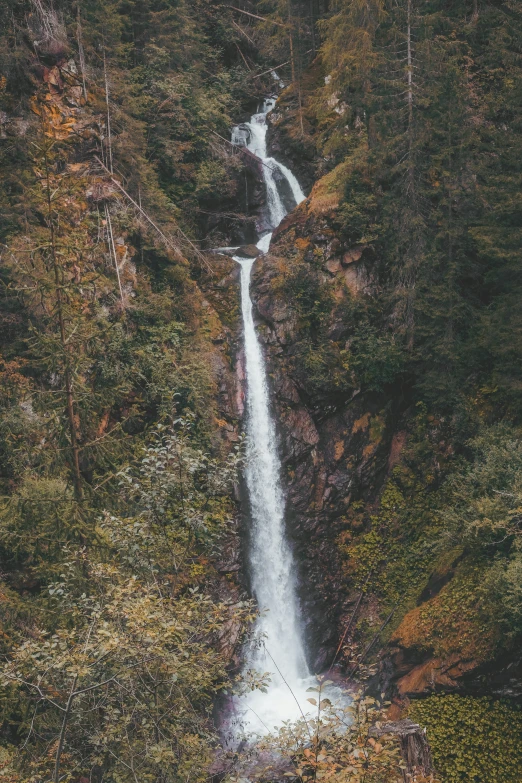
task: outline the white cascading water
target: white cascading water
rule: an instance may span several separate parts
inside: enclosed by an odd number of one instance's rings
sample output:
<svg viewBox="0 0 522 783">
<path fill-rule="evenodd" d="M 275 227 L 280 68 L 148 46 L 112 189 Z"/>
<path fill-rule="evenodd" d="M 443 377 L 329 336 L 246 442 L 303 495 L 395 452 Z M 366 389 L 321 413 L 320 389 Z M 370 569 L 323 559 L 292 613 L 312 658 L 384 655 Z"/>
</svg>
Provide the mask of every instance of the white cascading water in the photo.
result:
<svg viewBox="0 0 522 783">
<path fill-rule="evenodd" d="M 270 226 L 274 230 L 281 222 L 287 213 L 279 192 L 274 174 L 276 169 L 283 175 L 289 185 L 296 205 L 306 199 L 296 178 L 288 168 L 271 157 L 267 157 L 266 138 L 267 130 L 266 115 L 273 107 L 275 103 L 274 99 L 269 98 L 264 101 L 261 112 L 253 115 L 250 121 L 242 126 L 238 126 L 232 130 L 232 143 L 245 147 L 261 160 L 264 180 L 265 184 Z M 260 239 L 257 246 L 264 252 L 268 251 L 271 235 L 270 231 Z"/>
<path fill-rule="evenodd" d="M 281 467 L 277 451 L 275 426 L 270 413 L 268 382 L 262 350 L 256 334 L 249 288 L 253 259 L 234 257 L 241 266 L 241 294 L 247 386 L 247 430 L 246 481 L 250 502 L 252 525 L 249 554 L 252 586 L 260 611 L 255 630 L 260 643 L 247 656 L 244 667 L 261 673 L 270 672 L 270 683 L 266 693 L 258 689 L 237 698 L 234 705 L 241 731 L 262 735 L 272 731 L 286 720 L 296 720 L 309 711 L 306 689 L 314 682 L 306 662 L 300 622 L 292 553 L 285 535 L 285 505 L 280 476 Z M 296 204 L 305 198 L 295 177 L 286 167 L 266 155 L 266 114 L 275 103 L 270 99 L 264 103 L 262 112 L 253 115 L 249 123 L 234 129 L 232 140 L 245 146 L 262 160 L 271 229 L 276 228 L 287 213 L 278 190 L 273 169 L 278 168 L 288 182 Z M 271 235 L 270 231 L 259 240 L 258 247 L 264 252 L 268 251 Z"/>
</svg>

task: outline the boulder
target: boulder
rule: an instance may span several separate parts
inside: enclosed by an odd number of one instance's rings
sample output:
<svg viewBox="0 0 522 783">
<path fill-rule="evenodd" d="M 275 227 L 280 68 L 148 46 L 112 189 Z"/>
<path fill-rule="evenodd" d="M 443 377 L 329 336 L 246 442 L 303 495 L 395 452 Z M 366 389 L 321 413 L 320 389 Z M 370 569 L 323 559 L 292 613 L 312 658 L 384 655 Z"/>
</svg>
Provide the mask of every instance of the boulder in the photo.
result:
<svg viewBox="0 0 522 783">
<path fill-rule="evenodd" d="M 452 654 L 445 659 L 439 658 L 432 658 L 412 668 L 397 681 L 397 688 L 400 696 L 409 695 L 425 694 L 437 689 L 454 689 L 458 687 L 460 678 L 477 668 L 478 664 L 477 660 L 462 660 L 458 654 Z"/>
<path fill-rule="evenodd" d="M 360 260 L 364 249 L 364 247 L 359 246 L 351 249 L 345 252 L 342 258 L 342 262 L 343 266 L 347 266 Z"/>
<path fill-rule="evenodd" d="M 242 258 L 255 258 L 260 255 L 262 251 L 254 244 L 250 244 L 248 245 L 244 245 L 238 248 L 236 252 L 236 255 Z"/>
</svg>

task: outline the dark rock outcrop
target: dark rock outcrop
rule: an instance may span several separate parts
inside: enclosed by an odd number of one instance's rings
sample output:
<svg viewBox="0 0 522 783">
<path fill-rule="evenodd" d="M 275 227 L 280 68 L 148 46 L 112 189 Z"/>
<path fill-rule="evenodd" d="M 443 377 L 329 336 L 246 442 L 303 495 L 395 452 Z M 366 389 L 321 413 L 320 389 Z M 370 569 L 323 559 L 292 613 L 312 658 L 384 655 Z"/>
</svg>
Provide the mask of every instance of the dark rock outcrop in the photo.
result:
<svg viewBox="0 0 522 783">
<path fill-rule="evenodd" d="M 347 245 L 340 227 L 338 209 L 342 194 L 329 174 L 315 184 L 310 197 L 284 219 L 274 233 L 270 254 L 256 260 L 252 283 L 252 295 L 267 360 L 287 497 L 287 523 L 298 566 L 300 595 L 312 669 L 323 672 L 331 664 L 361 593 L 354 586 L 340 542 L 355 540 L 373 514 L 379 513 L 381 492 L 393 469 L 401 463 L 412 421 L 409 392 L 399 384 L 384 391 L 361 390 L 347 378 L 334 392 L 323 396 L 303 369 L 296 371 L 296 356 L 302 337 L 295 306 L 281 282 L 296 265 L 310 265 L 316 280 L 330 291 L 332 305 L 321 326 L 332 342 L 349 344 L 350 337 L 334 303 L 380 298 L 379 261 L 371 244 Z M 390 625 L 393 638 L 380 649 L 385 635 L 372 651 L 380 654 L 380 671 L 374 688 L 396 694 L 401 703 L 437 690 L 515 696 L 521 693 L 520 665 L 511 657 L 503 663 L 495 658 L 495 639 L 482 638 L 479 651 L 471 649 L 479 627 L 472 618 L 461 618 L 459 627 L 445 632 L 445 643 L 439 651 L 424 637 L 423 624 L 418 618 L 437 603 L 459 568 L 458 558 L 442 573 L 434 573 L 419 593 L 416 606 L 401 617 L 400 608 Z M 369 639 L 378 630 L 383 616 L 379 597 L 369 590 L 350 632 L 362 624 Z M 353 513 L 356 506 L 364 509 L 364 514 Z M 308 347 L 314 343 L 313 335 L 308 336 Z"/>
<path fill-rule="evenodd" d="M 273 111 L 268 114 L 267 148 L 270 155 L 291 169 L 297 178 L 304 192 L 308 194 L 317 178 L 318 162 L 317 152 L 309 136 L 305 138 L 300 135 L 296 137 L 291 133 L 292 125 L 286 122 L 286 114 L 288 110 L 284 101 L 280 99 Z"/>
<path fill-rule="evenodd" d="M 313 669 L 322 670 L 331 663 L 338 643 L 340 618 L 349 614 L 356 599 L 342 587 L 341 569 L 336 538 L 347 525 L 346 516 L 353 500 L 363 498 L 369 502 L 376 496 L 388 469 L 394 441 L 394 407 L 381 395 L 361 395 L 357 389 L 348 389 L 327 403 L 313 394 L 307 384 L 291 371 L 296 334 L 295 316 L 291 304 L 275 292 L 273 284 L 286 260 L 296 245 L 316 260 L 320 253 L 324 263 L 323 279 L 331 284 L 337 298 L 366 289 L 371 283 L 371 247 L 345 248 L 335 235 L 330 216 L 314 212 L 314 203 L 305 202 L 283 221 L 275 233 L 271 254 L 257 260 L 254 272 L 252 290 L 260 326 L 259 334 L 264 342 L 280 438 L 280 447 L 287 493 L 287 521 L 298 565 L 303 613 Z M 331 335 L 343 327 L 333 319 L 329 327 Z"/>
<path fill-rule="evenodd" d="M 261 253 L 258 247 L 254 244 L 250 244 L 246 245 L 243 245 L 238 248 L 235 254 L 242 258 L 254 258 L 258 257 Z"/>
</svg>

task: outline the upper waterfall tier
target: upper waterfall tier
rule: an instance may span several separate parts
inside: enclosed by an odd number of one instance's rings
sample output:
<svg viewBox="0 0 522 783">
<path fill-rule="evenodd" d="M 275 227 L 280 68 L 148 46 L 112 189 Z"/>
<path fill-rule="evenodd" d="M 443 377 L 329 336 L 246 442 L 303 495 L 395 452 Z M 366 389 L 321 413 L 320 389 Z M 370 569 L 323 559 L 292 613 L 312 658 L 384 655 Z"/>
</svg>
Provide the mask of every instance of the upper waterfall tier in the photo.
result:
<svg viewBox="0 0 522 783">
<path fill-rule="evenodd" d="M 237 145 L 245 147 L 261 160 L 263 177 L 265 185 L 269 224 L 272 229 L 276 228 L 288 213 L 277 180 L 285 182 L 291 195 L 293 203 L 289 203 L 288 207 L 292 208 L 304 200 L 305 196 L 296 178 L 288 168 L 271 157 L 267 156 L 267 113 L 273 108 L 275 101 L 271 97 L 264 101 L 260 111 L 252 116 L 249 122 L 236 126 L 232 132 L 232 142 Z M 257 245 L 266 252 L 268 244 L 265 248 L 266 241 L 263 246 Z"/>
</svg>

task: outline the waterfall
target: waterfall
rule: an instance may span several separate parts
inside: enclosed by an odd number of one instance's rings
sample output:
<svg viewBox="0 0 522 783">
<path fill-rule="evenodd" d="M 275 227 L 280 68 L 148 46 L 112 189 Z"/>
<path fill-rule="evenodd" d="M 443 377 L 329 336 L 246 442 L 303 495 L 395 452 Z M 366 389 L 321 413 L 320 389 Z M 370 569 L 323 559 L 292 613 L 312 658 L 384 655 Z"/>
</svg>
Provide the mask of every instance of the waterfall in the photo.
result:
<svg viewBox="0 0 522 783">
<path fill-rule="evenodd" d="M 262 165 L 262 171 L 266 189 L 266 195 L 270 226 L 274 229 L 281 223 L 287 213 L 278 189 L 275 174 L 277 169 L 284 178 L 290 187 L 295 204 L 301 203 L 305 198 L 304 194 L 295 176 L 288 168 L 271 157 L 267 157 L 266 138 L 267 131 L 266 114 L 273 108 L 275 101 L 271 98 L 267 98 L 263 103 L 261 112 L 254 114 L 249 122 L 232 129 L 232 142 L 239 146 L 243 146 L 260 158 Z M 258 247 L 264 252 L 268 250 L 271 232 L 263 236 L 258 243 Z"/>
<path fill-rule="evenodd" d="M 300 621 L 292 552 L 285 535 L 285 502 L 280 477 L 281 467 L 277 451 L 275 425 L 270 413 L 268 381 L 262 349 L 255 330 L 250 292 L 250 277 L 254 260 L 234 257 L 241 266 L 241 295 L 247 387 L 246 398 L 247 420 L 247 447 L 245 475 L 252 519 L 249 556 L 252 587 L 260 612 L 255 628 L 256 636 L 262 642 L 246 655 L 244 667 L 261 673 L 270 672 L 271 680 L 266 693 L 258 689 L 236 699 L 235 706 L 243 728 L 248 732 L 264 734 L 288 720 L 295 720 L 310 709 L 305 690 L 313 683 L 306 662 Z M 286 179 L 297 204 L 305 198 L 296 178 L 286 167 L 266 155 L 266 113 L 272 108 L 274 100 L 265 101 L 261 112 L 252 116 L 250 122 L 233 129 L 232 141 L 245 146 L 262 160 L 270 225 L 274 230 L 287 213 L 280 195 L 274 175 L 276 168 Z M 270 231 L 259 240 L 258 247 L 264 252 L 268 251 L 271 235 Z"/>
</svg>

